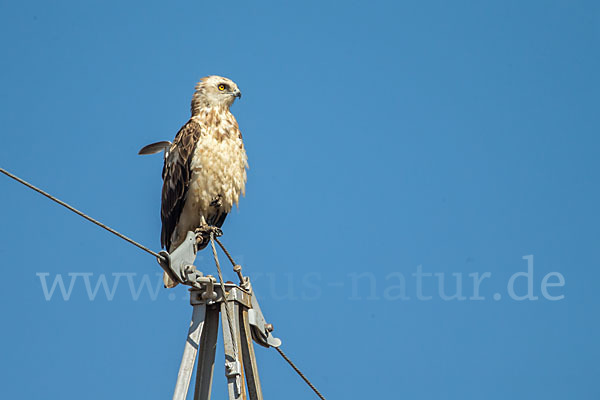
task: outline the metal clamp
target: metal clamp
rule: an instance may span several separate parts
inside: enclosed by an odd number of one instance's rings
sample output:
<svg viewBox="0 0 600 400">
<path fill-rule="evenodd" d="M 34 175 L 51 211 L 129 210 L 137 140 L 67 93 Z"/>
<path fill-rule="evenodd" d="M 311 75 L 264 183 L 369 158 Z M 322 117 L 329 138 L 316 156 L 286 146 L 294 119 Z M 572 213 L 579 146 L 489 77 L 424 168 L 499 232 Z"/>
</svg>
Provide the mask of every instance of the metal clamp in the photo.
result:
<svg viewBox="0 0 600 400">
<path fill-rule="evenodd" d="M 241 366 L 240 362 L 236 360 L 236 361 L 229 362 L 225 362 L 225 369 L 226 377 L 242 376 L 241 375 Z"/>
<path fill-rule="evenodd" d="M 261 310 L 255 293 L 252 290 L 251 300 L 251 307 L 248 311 L 248 318 L 252 329 L 251 331 L 253 340 L 260 345 L 266 347 L 279 347 L 282 343 L 280 339 L 274 337 L 271 333 L 274 329 L 273 325 L 267 323 Z M 250 280 L 246 277 L 246 282 L 250 291 L 251 289 Z"/>
<path fill-rule="evenodd" d="M 159 264 L 172 280 L 179 283 L 197 287 L 198 279 L 204 275 L 192 264 L 194 264 L 196 257 L 196 234 L 193 232 L 188 232 L 184 241 L 171 253 L 164 251 L 158 253 L 163 257 L 158 259 Z"/>
<path fill-rule="evenodd" d="M 235 389 L 238 394 L 241 393 L 241 368 L 242 370 L 241 364 L 238 360 L 230 362 L 225 362 L 225 373 L 226 377 L 231 378 L 235 377 Z"/>
</svg>

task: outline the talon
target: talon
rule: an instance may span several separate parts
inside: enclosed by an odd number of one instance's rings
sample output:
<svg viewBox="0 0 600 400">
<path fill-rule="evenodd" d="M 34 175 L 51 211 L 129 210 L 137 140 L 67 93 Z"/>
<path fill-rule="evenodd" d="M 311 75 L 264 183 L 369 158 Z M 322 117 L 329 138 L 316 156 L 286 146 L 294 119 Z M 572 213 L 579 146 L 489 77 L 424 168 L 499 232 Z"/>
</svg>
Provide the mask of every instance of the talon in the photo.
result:
<svg viewBox="0 0 600 400">
<path fill-rule="evenodd" d="M 200 234 L 197 233 L 196 240 L 196 244 L 198 247 L 205 243 L 205 239 L 204 235 Z"/>
<path fill-rule="evenodd" d="M 195 229 L 195 233 L 198 234 L 203 234 L 208 233 L 210 227 L 208 225 L 204 225 Z"/>
<path fill-rule="evenodd" d="M 195 229 L 196 239 L 196 244 L 198 248 L 203 248 L 209 242 L 211 233 L 215 237 L 219 237 L 223 235 L 223 231 L 220 228 L 213 226 L 204 225 Z"/>
</svg>

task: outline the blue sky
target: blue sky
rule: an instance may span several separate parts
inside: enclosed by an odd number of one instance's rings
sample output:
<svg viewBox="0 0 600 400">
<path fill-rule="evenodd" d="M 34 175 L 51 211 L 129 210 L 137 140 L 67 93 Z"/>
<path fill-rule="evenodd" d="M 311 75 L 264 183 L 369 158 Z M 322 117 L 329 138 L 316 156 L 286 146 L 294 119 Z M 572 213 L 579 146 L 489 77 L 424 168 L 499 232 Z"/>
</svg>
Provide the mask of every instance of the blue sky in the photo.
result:
<svg viewBox="0 0 600 400">
<path fill-rule="evenodd" d="M 596 289 L 600 276 L 597 250 L 600 243 L 598 138 L 600 6 L 592 1 L 518 1 L 226 2 L 2 1 L 0 5 L 0 87 L 1 165 L 155 250 L 159 250 L 161 157 L 137 157 L 138 148 L 153 141 L 170 140 L 188 117 L 193 86 L 203 75 L 220 74 L 236 81 L 245 96 L 232 107 L 244 135 L 250 166 L 246 197 L 225 223 L 223 240 L 253 279 L 263 311 L 289 354 L 329 399 L 389 397 L 411 399 L 597 399 L 600 352 Z M 172 394 L 191 312 L 185 288 L 160 289 L 158 267 L 153 258 L 5 177 L 0 177 L 0 248 L 4 277 L 0 298 L 3 321 L 0 345 L 3 394 L 8 398 L 169 398 Z M 273 349 L 256 348 L 265 398 L 308 399 L 314 396 Z M 212 397 L 227 396 L 219 344 Z M 43 291 L 60 277 L 71 294 Z M 207 273 L 215 273 L 208 254 L 200 254 L 197 265 Z M 103 278 L 110 293 L 92 291 Z M 528 292 L 537 300 L 516 300 Z"/>
</svg>

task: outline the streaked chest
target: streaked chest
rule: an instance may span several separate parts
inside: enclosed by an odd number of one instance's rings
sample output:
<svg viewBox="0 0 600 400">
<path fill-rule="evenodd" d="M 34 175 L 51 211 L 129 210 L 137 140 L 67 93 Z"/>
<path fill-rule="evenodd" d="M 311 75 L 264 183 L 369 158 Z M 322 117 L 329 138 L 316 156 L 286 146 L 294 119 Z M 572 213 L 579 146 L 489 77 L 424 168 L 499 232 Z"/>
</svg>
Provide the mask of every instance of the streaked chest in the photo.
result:
<svg viewBox="0 0 600 400">
<path fill-rule="evenodd" d="M 241 135 L 234 117 L 230 113 L 220 114 L 213 113 L 206 115 L 199 115 L 198 120 L 202 126 L 202 133 L 196 144 L 191 165 L 192 177 L 189 195 L 193 197 L 194 201 L 201 210 L 207 210 L 214 201 L 218 198 L 223 208 L 228 211 L 233 205 L 238 203 L 240 195 L 245 191 L 247 159 Z"/>
</svg>

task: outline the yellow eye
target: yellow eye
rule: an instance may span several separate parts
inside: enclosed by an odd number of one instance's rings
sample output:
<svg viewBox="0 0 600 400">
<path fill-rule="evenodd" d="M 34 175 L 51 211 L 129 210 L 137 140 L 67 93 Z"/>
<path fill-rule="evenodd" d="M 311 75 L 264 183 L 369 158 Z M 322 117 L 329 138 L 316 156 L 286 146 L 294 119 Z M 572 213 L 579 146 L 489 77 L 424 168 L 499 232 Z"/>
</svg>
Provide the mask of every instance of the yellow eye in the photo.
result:
<svg viewBox="0 0 600 400">
<path fill-rule="evenodd" d="M 218 87 L 219 90 L 222 91 L 226 89 L 224 88 L 226 88 L 224 84 L 220 84 Z"/>
</svg>

